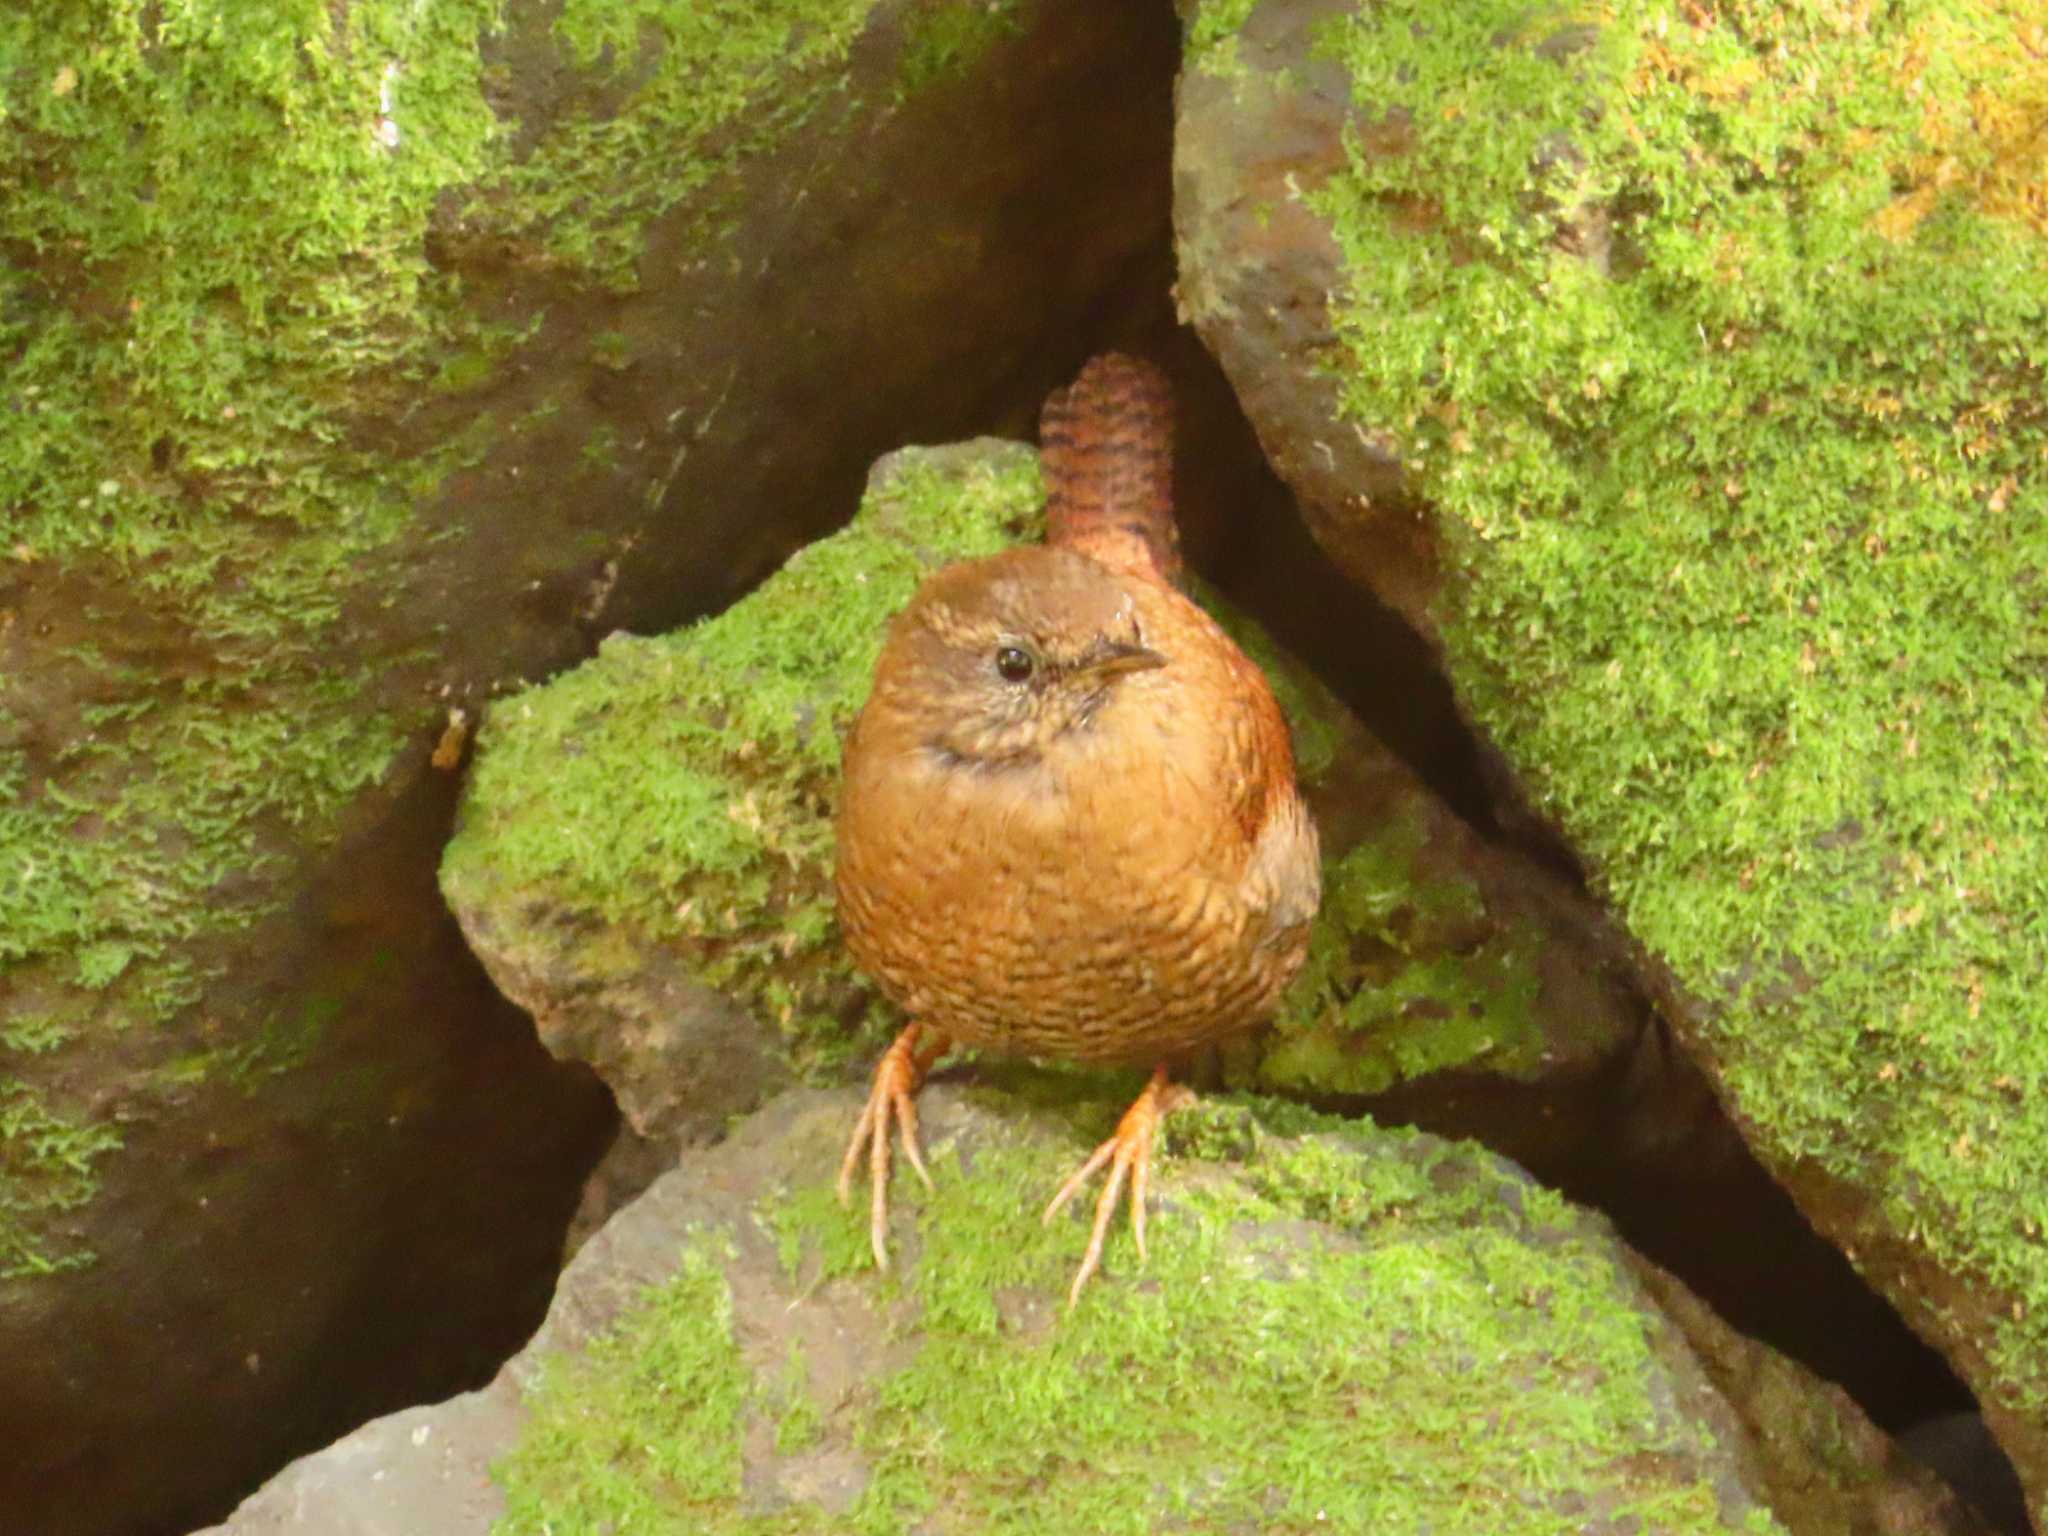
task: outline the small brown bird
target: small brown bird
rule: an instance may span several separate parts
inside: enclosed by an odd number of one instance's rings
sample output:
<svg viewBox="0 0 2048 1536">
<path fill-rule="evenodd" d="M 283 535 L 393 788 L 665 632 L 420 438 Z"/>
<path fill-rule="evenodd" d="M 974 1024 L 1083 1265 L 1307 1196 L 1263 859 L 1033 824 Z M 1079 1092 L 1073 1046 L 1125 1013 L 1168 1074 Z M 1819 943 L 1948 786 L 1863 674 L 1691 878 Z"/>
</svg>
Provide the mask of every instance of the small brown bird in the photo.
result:
<svg viewBox="0 0 2048 1536">
<path fill-rule="evenodd" d="M 899 1122 L 904 1153 L 927 1186 L 912 1095 L 950 1043 L 1086 1061 L 1156 1063 L 1152 1077 L 1113 1135 L 1059 1190 L 1044 1214 L 1048 1221 L 1104 1162 L 1111 1166 L 1069 1305 L 1094 1271 L 1127 1173 L 1141 1261 L 1150 1155 L 1156 1123 L 1192 1095 L 1168 1081 L 1169 1060 L 1265 1017 L 1301 964 L 1320 895 L 1317 835 L 1297 791 L 1288 729 L 1263 674 L 1211 619 L 1173 586 L 1180 562 L 1171 506 L 1171 399 L 1166 379 L 1151 365 L 1113 354 L 1093 359 L 1070 388 L 1049 398 L 1041 421 L 1049 542 L 938 570 L 892 624 L 868 700 L 847 743 L 838 831 L 838 911 L 851 953 L 912 1020 L 883 1056 L 840 1172 L 842 1202 L 865 1150 L 871 1174 L 871 1245 L 885 1269 L 890 1120 Z"/>
</svg>

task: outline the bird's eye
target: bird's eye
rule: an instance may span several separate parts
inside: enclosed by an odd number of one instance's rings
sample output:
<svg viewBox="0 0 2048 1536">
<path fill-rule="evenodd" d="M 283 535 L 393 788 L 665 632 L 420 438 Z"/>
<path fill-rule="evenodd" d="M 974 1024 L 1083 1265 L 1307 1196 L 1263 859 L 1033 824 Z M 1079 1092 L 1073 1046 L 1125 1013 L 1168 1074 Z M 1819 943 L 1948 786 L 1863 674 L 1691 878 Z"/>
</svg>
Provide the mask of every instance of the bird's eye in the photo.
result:
<svg viewBox="0 0 2048 1536">
<path fill-rule="evenodd" d="M 1034 669 L 1034 661 L 1029 652 L 1019 646 L 1002 646 L 995 654 L 995 662 L 998 673 L 1005 680 L 1012 683 L 1021 683 L 1030 678 Z"/>
</svg>

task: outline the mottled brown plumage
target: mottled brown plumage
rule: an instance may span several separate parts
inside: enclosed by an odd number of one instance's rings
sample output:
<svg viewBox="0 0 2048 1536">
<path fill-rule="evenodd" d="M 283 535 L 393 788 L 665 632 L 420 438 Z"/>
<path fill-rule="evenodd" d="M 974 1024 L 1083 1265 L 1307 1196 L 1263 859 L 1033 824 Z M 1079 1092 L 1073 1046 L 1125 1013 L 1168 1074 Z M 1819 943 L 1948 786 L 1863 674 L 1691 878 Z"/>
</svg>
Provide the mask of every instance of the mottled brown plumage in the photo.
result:
<svg viewBox="0 0 2048 1536">
<path fill-rule="evenodd" d="M 1146 1165 L 1155 1121 L 1187 1096 L 1166 1081 L 1166 1062 L 1266 1016 L 1300 964 L 1320 892 L 1315 832 L 1297 792 L 1287 728 L 1264 677 L 1220 628 L 1170 583 L 1180 566 L 1170 502 L 1170 393 L 1150 365 L 1108 354 L 1047 403 L 1043 426 L 1050 543 L 950 566 L 931 576 L 891 627 L 870 697 L 848 741 L 838 833 L 840 918 L 853 956 L 914 1020 L 884 1058 L 841 1174 L 843 1196 L 864 1150 L 870 1164 L 873 1247 L 884 1266 L 888 1122 L 900 1118 L 906 1152 L 921 1177 L 912 1094 L 948 1042 L 1087 1061 L 1157 1063 L 1152 1080 L 1115 1136 L 1056 1197 L 1048 1217 L 1102 1161 L 1113 1165 L 1074 1295 L 1092 1272 L 1126 1169 L 1133 1174 L 1133 1218 L 1142 1255 Z"/>
</svg>

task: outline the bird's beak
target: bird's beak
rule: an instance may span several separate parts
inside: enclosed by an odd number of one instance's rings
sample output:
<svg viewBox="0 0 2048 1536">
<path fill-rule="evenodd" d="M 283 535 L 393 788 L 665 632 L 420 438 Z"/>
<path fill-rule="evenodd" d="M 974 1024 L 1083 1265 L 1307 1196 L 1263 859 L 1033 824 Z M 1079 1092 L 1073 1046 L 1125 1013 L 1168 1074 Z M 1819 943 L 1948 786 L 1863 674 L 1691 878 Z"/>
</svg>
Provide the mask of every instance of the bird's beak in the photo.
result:
<svg viewBox="0 0 2048 1536">
<path fill-rule="evenodd" d="M 1109 677 L 1127 673 L 1163 667 L 1167 664 L 1164 655 L 1136 644 L 1099 640 L 1082 655 L 1074 670 L 1095 677 Z"/>
</svg>

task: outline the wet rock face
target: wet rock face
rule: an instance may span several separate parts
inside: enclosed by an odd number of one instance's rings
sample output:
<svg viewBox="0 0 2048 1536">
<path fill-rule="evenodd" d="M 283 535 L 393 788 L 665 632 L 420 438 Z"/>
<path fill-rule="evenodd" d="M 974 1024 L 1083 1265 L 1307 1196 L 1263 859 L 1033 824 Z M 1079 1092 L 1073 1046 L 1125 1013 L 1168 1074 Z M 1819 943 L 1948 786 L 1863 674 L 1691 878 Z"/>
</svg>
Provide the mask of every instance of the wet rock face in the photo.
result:
<svg viewBox="0 0 2048 1536">
<path fill-rule="evenodd" d="M 1339 376 L 1316 365 L 1334 357 L 1338 339 L 1325 302 L 1342 258 L 1326 221 L 1304 206 L 1295 188 L 1316 183 L 1343 164 L 1342 129 L 1359 123 L 1342 69 L 1314 50 L 1312 35 L 1337 6 L 1257 6 L 1236 31 L 1208 43 L 1200 13 L 1225 7 L 1191 7 L 1190 65 L 1180 78 L 1174 152 L 1174 230 L 1180 261 L 1176 291 L 1183 319 L 1194 326 L 1227 373 L 1268 460 L 1293 492 L 1315 536 L 1342 570 L 1426 630 L 1426 605 L 1438 579 L 1434 530 L 1402 471 L 1398 446 L 1383 430 L 1339 421 Z M 1282 82 L 1273 61 L 1285 58 L 1289 72 Z"/>
<path fill-rule="evenodd" d="M 422 870 L 406 885 L 384 884 L 371 905 L 346 878 L 319 880 L 306 895 L 297 951 L 256 963 L 237 981 L 270 1001 L 280 1022 L 306 1032 L 303 1064 L 175 1085 L 123 1126 L 123 1169 L 66 1233 L 93 1242 L 94 1264 L 72 1274 L 0 1283 L 0 1330 L 10 1361 L 0 1403 L 11 1450 L 0 1466 L 0 1498 L 10 1528 L 31 1533 L 177 1533 L 218 1512 L 224 1497 L 344 1426 L 412 1401 L 426 1388 L 482 1381 L 543 1316 L 581 1179 L 610 1139 L 617 1117 L 600 1082 L 545 1055 L 525 1019 L 490 988 Z M 413 847 L 441 836 L 450 812 L 444 794 L 416 794 L 379 833 Z M 369 838 L 343 850 L 373 866 L 394 852 Z M 102 1085 L 115 1087 L 120 1057 L 103 1064 Z"/>
<path fill-rule="evenodd" d="M 1264 444 L 1334 556 L 1431 629 L 1466 708 L 1520 777 L 1520 795 L 1570 843 L 1646 955 L 1643 976 L 1761 1159 L 1809 1216 L 1971 1385 L 2039 1510 L 2048 1495 L 2048 1254 L 2024 1175 L 2048 1144 L 2037 992 L 2040 840 L 2038 706 L 2011 661 L 2039 650 L 2031 593 L 2048 564 L 2034 463 L 2038 413 L 1978 432 L 1979 401 L 2043 367 L 2039 204 L 1931 179 L 1928 144 L 2004 165 L 1990 118 L 1921 113 L 1914 74 L 1862 67 L 1877 56 L 1939 58 L 1997 102 L 2039 70 L 1949 42 L 1949 7 L 1907 5 L 1866 32 L 1734 34 L 1725 18 L 1702 14 L 1665 35 L 1632 14 L 1595 29 L 1542 27 L 1513 5 L 1460 12 L 1274 1 L 1193 8 L 1176 146 L 1176 228 L 1184 309 L 1237 386 Z M 1823 119 L 1804 116 L 1801 79 L 1863 81 Z M 1714 50 L 1754 72 L 1737 96 L 1717 96 Z M 1947 476 L 1894 469 L 1937 459 L 1960 466 Z"/>
<path fill-rule="evenodd" d="M 664 625 L 729 597 L 850 508 L 868 462 L 887 445 L 1027 409 L 1071 363 L 1064 337 L 1165 229 L 1167 188 L 1128 176 L 1124 155 L 1158 161 L 1170 130 L 1171 16 L 1148 7 L 746 3 L 677 7 L 672 26 L 601 4 L 413 8 L 398 19 L 371 3 L 317 12 L 324 42 L 234 33 L 101 37 L 97 18 L 41 26 L 8 81 L 1 285 L 11 404 L 0 443 L 0 1350 L 3 1508 L 28 1527 L 93 1535 L 188 1525 L 275 1461 L 374 1411 L 477 1380 L 538 1318 L 575 1192 L 614 1122 L 599 1085 L 545 1057 L 467 959 L 432 888 L 464 737 L 492 686 L 573 660 L 611 627 Z"/>
<path fill-rule="evenodd" d="M 1675 1328 L 1649 1303 L 1605 1229 L 1488 1155 L 1421 1136 L 1214 1104 L 1178 1119 L 1145 1271 L 1113 1243 L 1110 1269 L 1071 1315 L 1060 1304 L 1083 1225 L 1037 1222 L 1039 1197 L 1100 1135 L 1116 1095 L 1075 1103 L 1076 1079 L 1024 1071 L 1005 1093 L 944 1080 L 925 1090 L 922 1109 L 937 1191 L 897 1202 L 898 1277 L 884 1282 L 867 1267 L 864 1213 L 841 1211 L 826 1186 L 857 1095 L 799 1093 L 776 1100 L 720 1147 L 693 1153 L 587 1245 L 567 1273 L 547 1326 L 486 1391 L 386 1420 L 289 1469 L 220 1528 L 222 1533 L 565 1530 L 586 1519 L 678 1520 L 716 1532 L 771 1514 L 798 1532 L 914 1518 L 931 1530 L 972 1530 L 1023 1495 L 1051 1529 L 1092 1529 L 1154 1513 L 1215 1530 L 1253 1521 L 1373 1528 L 1623 1530 L 1646 1518 L 1663 1531 L 1775 1530 L 1756 1447 Z M 1890 1479 L 1893 1532 L 1943 1531 L 1939 1498 L 1911 1475 Z M 1888 1478 L 1839 1402 L 1842 1455 L 1874 1486 Z"/>
</svg>

